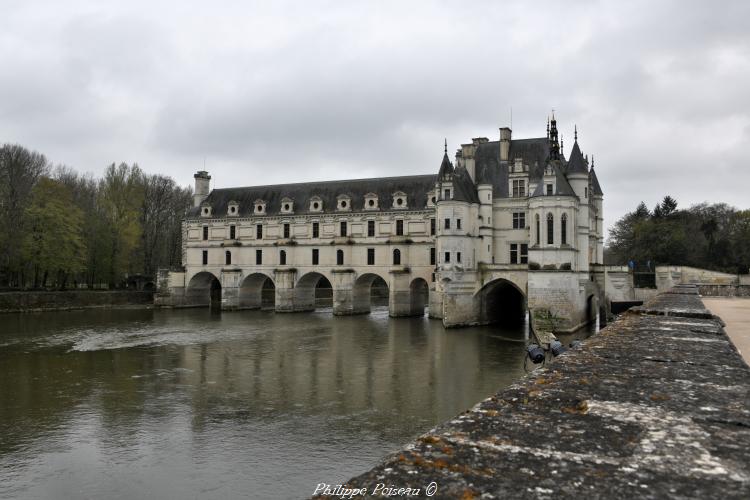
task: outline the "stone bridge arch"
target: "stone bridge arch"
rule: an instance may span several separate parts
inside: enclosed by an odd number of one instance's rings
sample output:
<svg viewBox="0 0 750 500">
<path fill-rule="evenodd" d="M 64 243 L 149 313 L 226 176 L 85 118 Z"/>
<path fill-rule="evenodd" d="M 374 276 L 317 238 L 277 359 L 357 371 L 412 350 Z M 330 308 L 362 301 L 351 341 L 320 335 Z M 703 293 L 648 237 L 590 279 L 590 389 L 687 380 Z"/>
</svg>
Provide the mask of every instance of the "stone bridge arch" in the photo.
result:
<svg viewBox="0 0 750 500">
<path fill-rule="evenodd" d="M 314 311 L 317 305 L 316 298 L 320 302 L 322 301 L 318 299 L 327 299 L 323 302 L 327 304 L 332 296 L 327 293 L 324 297 L 318 292 L 322 289 L 330 290 L 331 295 L 333 291 L 332 278 L 327 272 L 312 271 L 304 274 L 298 278 L 294 287 L 294 302 L 296 311 Z"/>
<path fill-rule="evenodd" d="M 483 324 L 499 324 L 510 327 L 516 327 L 523 324 L 526 316 L 527 306 L 527 297 L 525 292 L 512 280 L 505 278 L 497 278 L 486 283 L 474 296 L 474 306 L 478 312 L 478 323 Z"/>
<path fill-rule="evenodd" d="M 254 272 L 244 277 L 240 283 L 238 307 L 241 309 L 258 309 L 263 307 L 264 303 L 275 303 L 275 283 L 272 277 L 262 272 Z"/>
<path fill-rule="evenodd" d="M 217 309 L 221 307 L 221 298 L 222 288 L 220 280 L 216 275 L 209 271 L 202 271 L 193 275 L 188 282 L 185 292 L 185 304 L 191 306 L 207 306 Z"/>
</svg>

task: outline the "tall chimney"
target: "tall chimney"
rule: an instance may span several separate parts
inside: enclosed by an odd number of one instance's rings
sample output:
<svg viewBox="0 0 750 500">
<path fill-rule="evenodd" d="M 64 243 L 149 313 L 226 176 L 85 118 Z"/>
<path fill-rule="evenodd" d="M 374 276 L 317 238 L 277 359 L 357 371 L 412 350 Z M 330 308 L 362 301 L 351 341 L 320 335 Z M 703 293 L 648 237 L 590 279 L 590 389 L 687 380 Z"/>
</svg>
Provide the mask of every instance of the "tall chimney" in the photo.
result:
<svg viewBox="0 0 750 500">
<path fill-rule="evenodd" d="M 209 193 L 209 186 L 211 177 L 207 171 L 198 171 L 194 176 L 195 181 L 194 198 L 194 206 L 196 207 L 200 205 L 207 197 Z"/>
<path fill-rule="evenodd" d="M 500 161 L 509 161 L 509 153 L 511 141 L 511 136 L 512 132 L 510 128 L 506 127 L 502 127 L 500 130 Z"/>
</svg>

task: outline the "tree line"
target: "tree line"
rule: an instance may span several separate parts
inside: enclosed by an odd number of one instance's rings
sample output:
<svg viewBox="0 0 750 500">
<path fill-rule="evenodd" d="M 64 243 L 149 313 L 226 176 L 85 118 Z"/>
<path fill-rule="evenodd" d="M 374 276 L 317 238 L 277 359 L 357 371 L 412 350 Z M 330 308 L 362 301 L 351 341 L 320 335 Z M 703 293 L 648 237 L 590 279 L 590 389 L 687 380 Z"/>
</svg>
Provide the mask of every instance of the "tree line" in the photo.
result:
<svg viewBox="0 0 750 500">
<path fill-rule="evenodd" d="M 135 164 L 110 164 L 101 178 L 80 174 L 68 166 L 53 166 L 44 155 L 16 144 L 4 144 L 0 149 L 0 288 L 64 288 L 81 286 L 96 287 L 106 285 L 111 288 L 125 287 L 128 279 L 138 275 L 153 277 L 159 267 L 175 267 L 181 264 L 181 220 L 192 203 L 192 189 L 179 186 L 172 178 L 158 174 L 146 174 Z"/>
<path fill-rule="evenodd" d="M 746 274 L 750 265 L 750 210 L 740 210 L 723 203 L 710 204 L 702 203 L 683 210 L 678 209 L 677 200 L 667 196 L 650 211 L 642 201 L 635 209 L 618 220 L 611 230 L 606 255 L 606 263 L 623 265 L 632 261 L 640 267 L 648 263 L 657 264 L 685 265 L 725 272 Z"/>
</svg>

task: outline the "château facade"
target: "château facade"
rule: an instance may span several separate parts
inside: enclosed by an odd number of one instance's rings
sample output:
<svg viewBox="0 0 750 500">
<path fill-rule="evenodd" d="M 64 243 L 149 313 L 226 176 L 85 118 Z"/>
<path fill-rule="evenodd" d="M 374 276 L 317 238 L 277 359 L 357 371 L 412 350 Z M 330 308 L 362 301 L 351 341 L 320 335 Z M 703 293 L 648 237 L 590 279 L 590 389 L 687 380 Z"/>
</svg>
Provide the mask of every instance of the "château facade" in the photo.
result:
<svg viewBox="0 0 750 500">
<path fill-rule="evenodd" d="M 603 299 L 603 194 L 592 164 L 582 152 L 576 135 L 569 159 L 564 157 L 554 115 L 543 138 L 513 139 L 511 128 L 501 128 L 496 142 L 480 137 L 462 145 L 451 162 L 446 147 L 437 174 L 209 190 L 210 176 L 204 170 L 195 174 L 194 205 L 183 224 L 183 270 L 160 273 L 157 306 L 196 306 L 220 303 L 224 310 L 260 308 L 265 294 L 272 293 L 276 312 L 308 311 L 315 308 L 315 292 L 323 279 L 332 286 L 334 315 L 369 313 L 372 283 L 387 284 L 390 316 L 423 315 L 427 304 L 430 316 L 453 326 L 522 320 L 527 307 L 539 318 L 554 319 L 556 330 L 573 329 L 593 319 Z"/>
</svg>

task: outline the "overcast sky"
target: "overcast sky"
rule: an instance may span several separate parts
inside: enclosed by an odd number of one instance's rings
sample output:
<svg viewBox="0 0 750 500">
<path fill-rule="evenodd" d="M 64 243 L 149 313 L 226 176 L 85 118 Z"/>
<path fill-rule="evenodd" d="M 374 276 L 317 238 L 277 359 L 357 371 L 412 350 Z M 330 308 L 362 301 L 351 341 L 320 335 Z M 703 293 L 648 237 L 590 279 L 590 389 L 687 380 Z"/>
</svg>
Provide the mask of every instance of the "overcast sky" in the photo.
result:
<svg viewBox="0 0 750 500">
<path fill-rule="evenodd" d="M 604 191 L 607 227 L 643 199 L 650 207 L 668 193 L 683 207 L 703 201 L 722 202 L 750 209 L 750 1 L 695 1 L 531 2 L 299 1 L 295 2 L 79 1 L 52 2 L 0 0 L 0 142 L 18 143 L 46 154 L 51 161 L 98 175 L 112 162 L 136 162 L 147 172 L 168 174 L 182 184 L 193 184 L 192 174 L 206 165 L 215 187 L 438 172 L 445 136 L 451 151 L 474 136 L 497 140 L 498 127 L 512 125 L 514 138 L 543 137 L 549 109 L 555 108 L 567 155 L 573 144 L 573 126 L 577 123 L 581 150 L 596 157 L 596 169 Z"/>
</svg>

